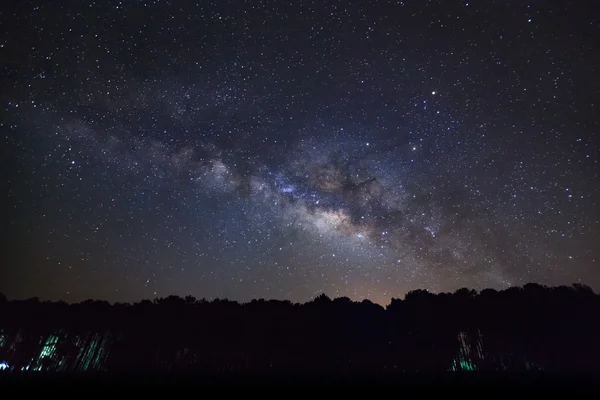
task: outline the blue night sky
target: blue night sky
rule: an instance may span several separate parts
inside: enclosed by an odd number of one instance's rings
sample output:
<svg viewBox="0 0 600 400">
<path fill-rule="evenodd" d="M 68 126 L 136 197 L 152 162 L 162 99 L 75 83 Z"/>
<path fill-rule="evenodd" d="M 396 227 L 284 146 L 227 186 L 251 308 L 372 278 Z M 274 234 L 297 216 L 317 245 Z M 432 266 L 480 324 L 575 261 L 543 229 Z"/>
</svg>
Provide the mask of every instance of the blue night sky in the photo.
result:
<svg viewBox="0 0 600 400">
<path fill-rule="evenodd" d="M 438 292 L 462 288 L 501 288 L 533 282 L 549 285 L 583 283 L 600 290 L 599 213 L 600 19 L 584 1 L 572 8 L 565 2 L 523 1 L 143 1 L 26 1 L 4 6 L 0 16 L 1 189 L 3 194 L 1 290 L 10 298 L 128 301 L 172 295 L 233 299 L 271 298 L 305 302 L 321 293 L 383 303 L 417 288 Z"/>
</svg>

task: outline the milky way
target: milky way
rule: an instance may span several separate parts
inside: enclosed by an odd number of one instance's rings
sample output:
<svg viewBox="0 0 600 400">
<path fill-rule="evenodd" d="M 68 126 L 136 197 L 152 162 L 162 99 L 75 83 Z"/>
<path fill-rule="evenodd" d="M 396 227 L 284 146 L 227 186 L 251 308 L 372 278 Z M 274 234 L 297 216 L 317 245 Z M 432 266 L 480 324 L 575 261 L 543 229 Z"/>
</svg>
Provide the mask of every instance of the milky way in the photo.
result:
<svg viewBox="0 0 600 400">
<path fill-rule="evenodd" d="M 0 290 L 9 296 L 78 301 L 93 297 L 119 302 L 175 294 L 246 301 L 256 297 L 305 301 L 321 293 L 385 303 L 416 288 L 448 292 L 462 287 L 501 288 L 533 281 L 551 285 L 581 282 L 598 289 L 598 104 L 598 21 L 585 9 L 572 10 L 539 2 L 357 2 L 216 2 L 110 1 L 96 4 L 30 2 L 1 14 L 5 31 L 1 39 L 4 192 L 8 193 L 3 226 L 6 261 L 2 268 Z"/>
</svg>

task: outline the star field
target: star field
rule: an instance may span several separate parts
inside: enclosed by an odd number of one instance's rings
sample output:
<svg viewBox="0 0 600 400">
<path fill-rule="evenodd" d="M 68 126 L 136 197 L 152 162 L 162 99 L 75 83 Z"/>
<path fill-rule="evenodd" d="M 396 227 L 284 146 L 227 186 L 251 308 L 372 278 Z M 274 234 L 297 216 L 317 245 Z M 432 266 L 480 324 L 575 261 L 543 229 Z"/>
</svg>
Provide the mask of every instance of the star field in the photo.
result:
<svg viewBox="0 0 600 400">
<path fill-rule="evenodd" d="M 500 288 L 532 282 L 553 285 L 581 282 L 600 290 L 598 237 L 599 216 L 599 20 L 590 5 L 540 1 L 314 1 L 132 1 L 24 3 L 3 9 L 0 18 L 4 31 L 0 36 L 2 163 L 5 210 L 2 227 L 5 260 L 0 270 L 0 288 L 10 299 L 37 296 L 43 299 L 131 301 L 173 294 L 247 301 L 255 297 L 306 301 L 323 292 L 332 297 L 368 298 L 383 305 L 417 287 L 437 292 L 462 288 Z"/>
</svg>

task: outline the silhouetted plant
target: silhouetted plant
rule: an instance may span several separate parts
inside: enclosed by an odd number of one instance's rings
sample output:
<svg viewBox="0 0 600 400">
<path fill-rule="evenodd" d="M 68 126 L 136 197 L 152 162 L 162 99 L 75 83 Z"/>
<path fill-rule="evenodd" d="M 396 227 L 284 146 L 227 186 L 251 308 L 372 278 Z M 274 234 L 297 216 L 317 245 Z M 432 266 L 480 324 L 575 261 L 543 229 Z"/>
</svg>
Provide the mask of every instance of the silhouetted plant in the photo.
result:
<svg viewBox="0 0 600 400">
<path fill-rule="evenodd" d="M 174 296 L 129 304 L 90 300 L 75 304 L 60 302 L 40 302 L 38 298 L 10 302 L 0 293 L 0 364 L 4 371 L 117 371 L 121 370 L 230 372 L 269 371 L 337 371 L 341 372 L 464 371 L 589 371 L 598 369 L 600 328 L 595 316 L 599 310 L 600 298 L 587 286 L 579 284 L 549 288 L 535 283 L 500 291 L 460 289 L 453 293 L 434 294 L 423 290 L 410 291 L 403 299 L 392 299 L 386 309 L 367 300 L 355 302 L 345 297 L 332 300 L 324 294 L 302 305 L 284 301 L 258 299 L 244 304 L 224 299 L 209 300 Z"/>
</svg>

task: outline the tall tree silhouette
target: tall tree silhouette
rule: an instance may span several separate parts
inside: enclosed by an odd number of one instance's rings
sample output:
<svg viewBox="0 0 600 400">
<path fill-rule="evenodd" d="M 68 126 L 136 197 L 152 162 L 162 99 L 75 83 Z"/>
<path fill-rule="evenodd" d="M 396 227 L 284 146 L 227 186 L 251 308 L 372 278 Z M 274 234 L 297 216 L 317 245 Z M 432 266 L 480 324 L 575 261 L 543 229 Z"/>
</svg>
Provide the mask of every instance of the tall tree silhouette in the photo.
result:
<svg viewBox="0 0 600 400">
<path fill-rule="evenodd" d="M 35 373 L 42 371 L 73 372 L 98 371 L 194 371 L 224 374 L 244 372 L 326 372 L 347 373 L 359 372 L 392 373 L 420 371 L 598 371 L 600 326 L 595 316 L 600 308 L 600 296 L 584 285 L 547 287 L 535 283 L 499 291 L 488 289 L 479 292 L 464 288 L 452 293 L 433 294 L 423 290 L 410 291 L 403 299 L 395 299 L 385 308 L 366 300 L 357 303 L 345 297 L 332 299 L 323 294 L 305 304 L 259 299 L 244 304 L 224 299 L 209 300 L 172 296 L 128 304 L 89 300 L 76 304 L 60 302 L 41 302 L 36 298 L 10 301 L 0 294 L 0 358 L 4 371 Z"/>
</svg>

